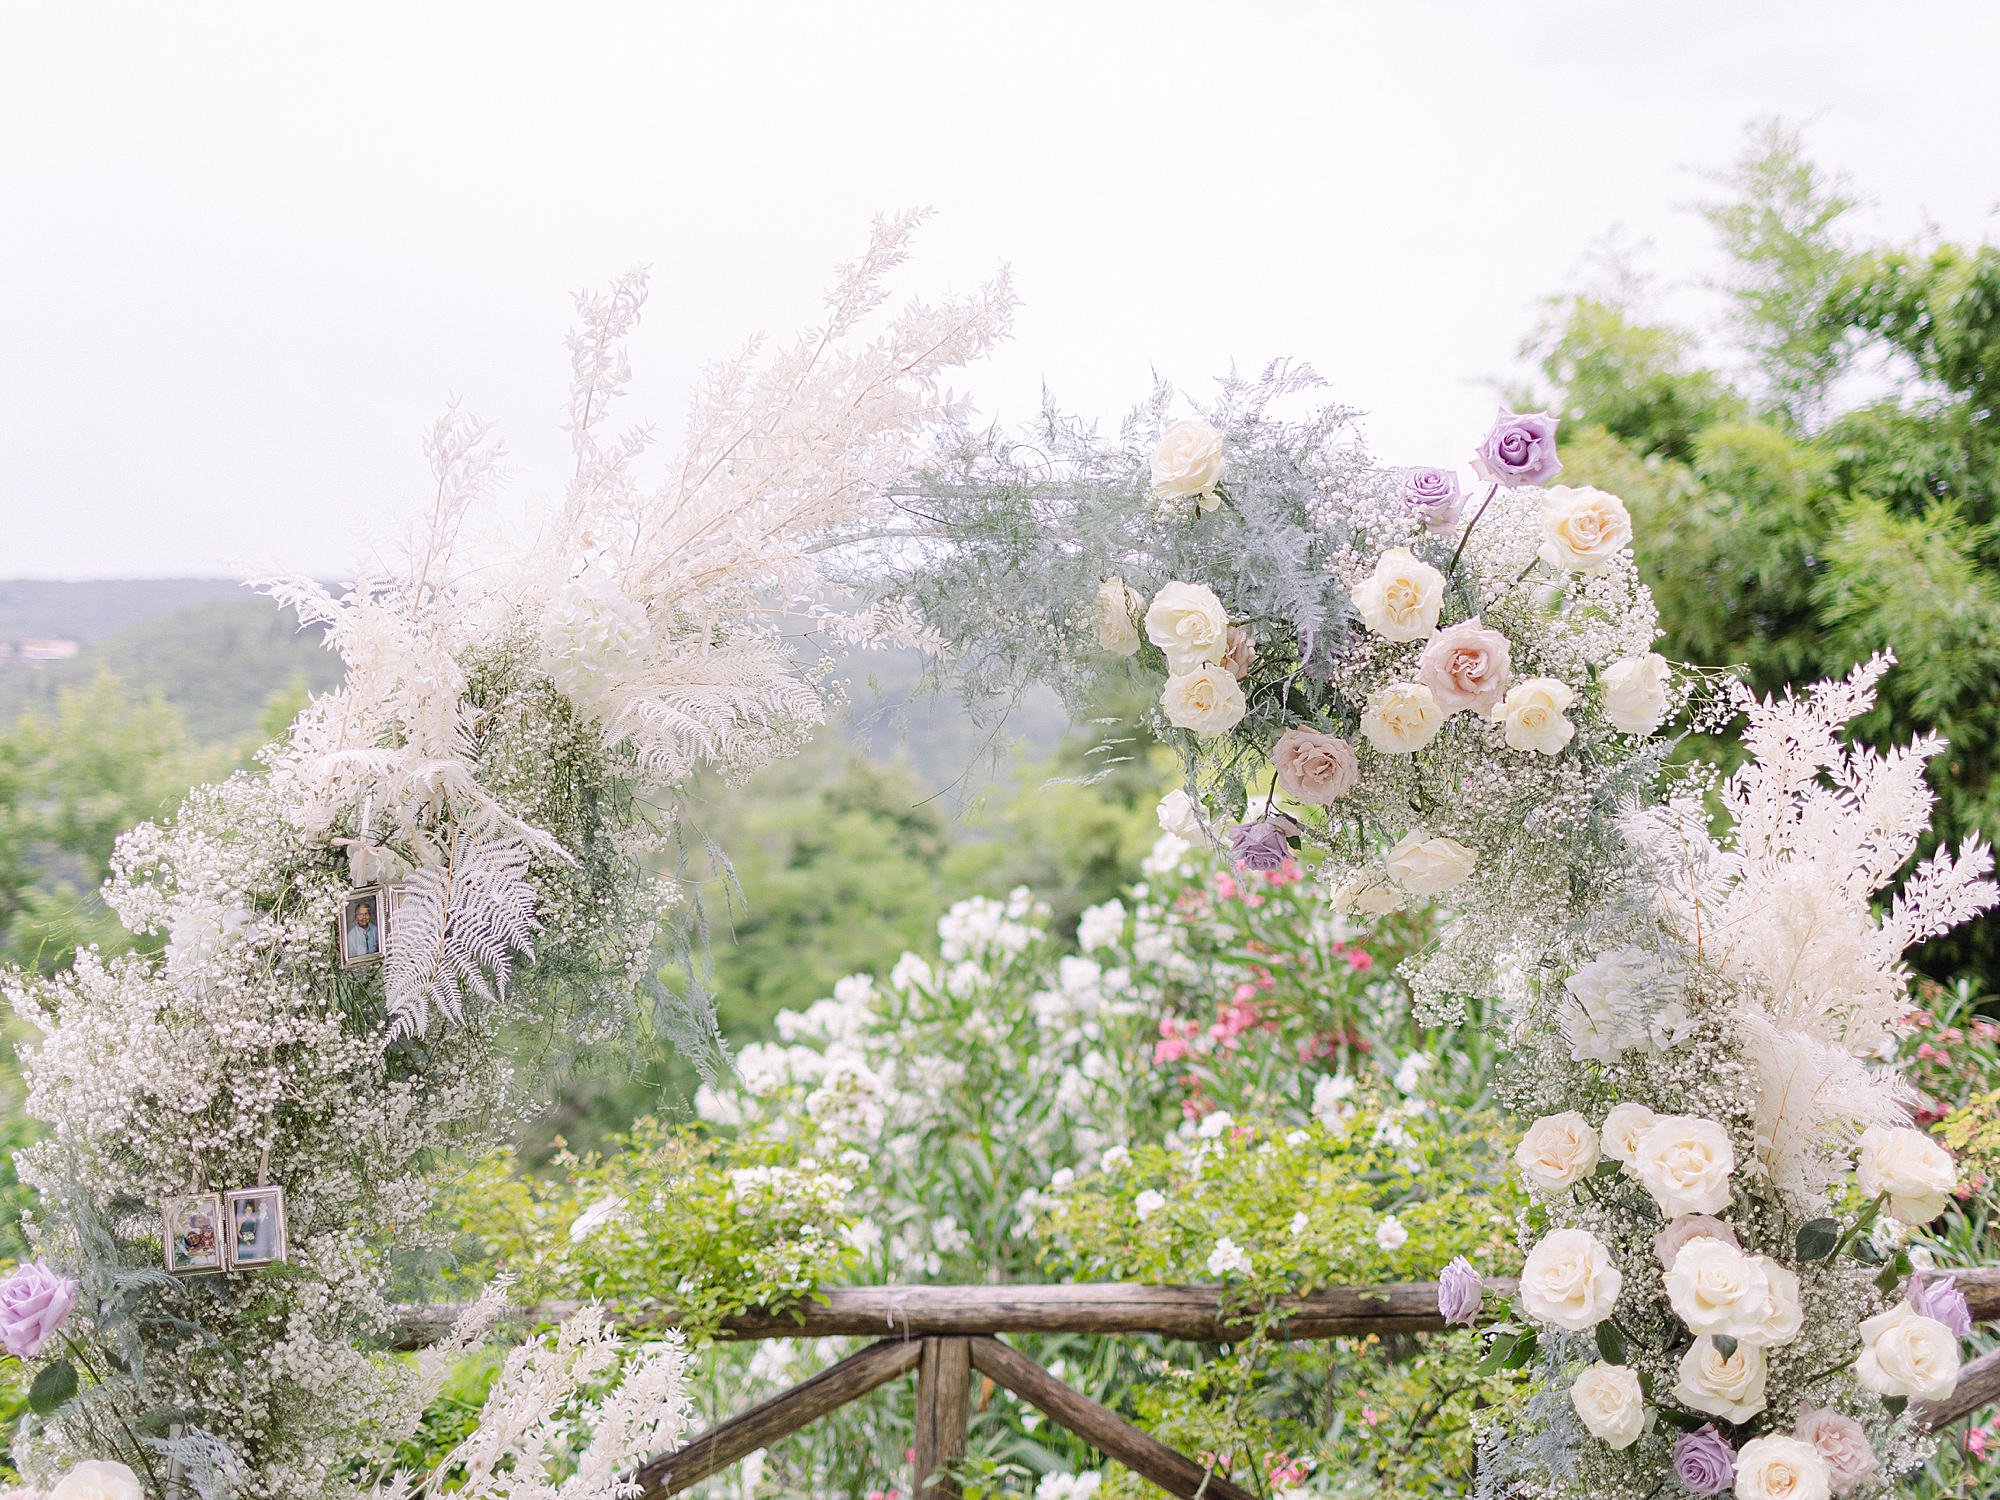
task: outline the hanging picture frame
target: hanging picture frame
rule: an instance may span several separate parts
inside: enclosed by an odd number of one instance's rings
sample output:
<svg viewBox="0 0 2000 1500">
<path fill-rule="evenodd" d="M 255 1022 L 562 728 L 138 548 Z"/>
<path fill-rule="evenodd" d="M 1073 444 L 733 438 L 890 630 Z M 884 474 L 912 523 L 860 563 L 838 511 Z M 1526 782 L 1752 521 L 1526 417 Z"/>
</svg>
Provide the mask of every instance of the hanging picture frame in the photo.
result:
<svg viewBox="0 0 2000 1500">
<path fill-rule="evenodd" d="M 350 890 L 342 900 L 337 925 L 339 967 L 343 970 L 357 969 L 379 963 L 382 956 L 384 888 L 379 885 Z"/>
<path fill-rule="evenodd" d="M 166 1270 L 177 1275 L 214 1273 L 225 1269 L 224 1216 L 221 1194 L 204 1192 L 163 1199 L 162 1207 L 164 1261 Z"/>
<path fill-rule="evenodd" d="M 287 1240 L 284 1193 L 282 1186 L 270 1184 L 231 1191 L 224 1196 L 225 1253 L 230 1270 L 252 1270 L 287 1260 Z"/>
</svg>

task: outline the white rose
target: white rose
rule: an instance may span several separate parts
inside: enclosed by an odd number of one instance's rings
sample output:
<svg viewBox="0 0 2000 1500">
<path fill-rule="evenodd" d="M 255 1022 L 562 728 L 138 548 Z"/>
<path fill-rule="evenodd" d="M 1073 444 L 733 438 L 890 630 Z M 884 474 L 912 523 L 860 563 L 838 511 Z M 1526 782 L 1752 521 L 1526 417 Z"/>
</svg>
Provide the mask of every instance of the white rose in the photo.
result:
<svg viewBox="0 0 2000 1500">
<path fill-rule="evenodd" d="M 1928 1135 L 1915 1129 L 1871 1126 L 1862 1134 L 1856 1173 L 1863 1191 L 1871 1198 L 1889 1195 L 1888 1212 L 1906 1224 L 1926 1224 L 1943 1212 L 1957 1184 L 1955 1164 L 1949 1154 Z"/>
<path fill-rule="evenodd" d="M 1390 754 L 1408 754 L 1424 747 L 1435 737 L 1447 717 L 1428 686 L 1412 683 L 1393 683 L 1371 692 L 1361 719 L 1362 733 L 1377 750 Z"/>
<path fill-rule="evenodd" d="M 1725 1334 L 1740 1338 L 1763 1325 L 1771 1305 L 1770 1281 L 1757 1259 L 1719 1240 L 1699 1236 L 1682 1245 L 1664 1279 L 1671 1307 L 1694 1335 Z"/>
<path fill-rule="evenodd" d="M 1368 630 L 1393 642 L 1409 642 L 1433 635 L 1442 608 L 1444 577 L 1436 568 L 1415 558 L 1409 548 L 1391 548 L 1380 556 L 1370 577 L 1350 589 L 1351 597 Z"/>
<path fill-rule="evenodd" d="M 1740 1424 L 1766 1407 L 1767 1357 L 1763 1348 L 1739 1342 L 1732 1356 L 1724 1359 L 1711 1336 L 1702 1336 L 1683 1356 L 1679 1365 L 1679 1379 L 1673 1395 L 1685 1406 Z"/>
<path fill-rule="evenodd" d="M 1159 824 L 1164 831 L 1192 845 L 1199 845 L 1205 842 L 1207 837 L 1198 806 L 1184 789 L 1175 789 L 1164 796 L 1158 804 L 1157 815 Z"/>
<path fill-rule="evenodd" d="M 1476 864 L 1477 852 L 1446 837 L 1434 836 L 1422 828 L 1412 828 L 1388 851 L 1384 861 L 1384 872 L 1406 891 L 1419 896 L 1437 895 L 1456 886 L 1470 876 Z"/>
<path fill-rule="evenodd" d="M 1170 723 L 1179 728 L 1188 729 L 1205 738 L 1222 734 L 1241 721 L 1247 710 L 1247 701 L 1239 684 L 1225 669 L 1203 664 L 1190 673 L 1170 677 L 1162 693 L 1162 707 Z"/>
<path fill-rule="evenodd" d="M 1657 1121 L 1658 1117 L 1647 1107 L 1633 1103 L 1621 1103 L 1613 1108 L 1607 1116 L 1602 1130 L 1601 1153 L 1630 1167 L 1636 1158 L 1638 1141 Z"/>
<path fill-rule="evenodd" d="M 1141 1190 L 1134 1200 L 1134 1209 L 1137 1217 L 1142 1223 L 1165 1206 L 1166 1200 L 1163 1194 L 1153 1189 Z"/>
<path fill-rule="evenodd" d="M 1165 654 L 1170 674 L 1187 674 L 1203 663 L 1219 663 L 1226 648 L 1228 622 L 1225 610 L 1212 590 L 1203 585 L 1174 581 L 1164 585 L 1146 611 L 1144 625 L 1147 638 Z"/>
<path fill-rule="evenodd" d="M 1381 915 L 1397 910 L 1406 903 L 1407 894 L 1391 882 L 1386 872 L 1378 867 L 1358 871 L 1330 894 L 1329 903 L 1333 910 L 1344 914 Z"/>
<path fill-rule="evenodd" d="M 1610 1316 L 1622 1286 L 1622 1277 L 1604 1245 L 1587 1231 L 1572 1228 L 1553 1231 L 1534 1246 L 1527 1257 L 1520 1279 L 1520 1296 L 1529 1315 L 1537 1320 L 1572 1331 L 1590 1330 Z"/>
<path fill-rule="evenodd" d="M 1536 1119 L 1517 1146 L 1514 1158 L 1530 1185 L 1550 1197 L 1566 1191 L 1595 1168 L 1601 1155 L 1598 1134 L 1581 1113 L 1568 1112 Z"/>
<path fill-rule="evenodd" d="M 1570 1397 L 1577 1414 L 1591 1434 L 1615 1450 L 1629 1447 L 1643 1432 L 1646 1416 L 1643 1393 L 1637 1373 L 1627 1366 L 1598 1362 L 1582 1372 L 1571 1387 Z"/>
<path fill-rule="evenodd" d="M 49 1492 L 47 1500 L 144 1500 L 144 1492 L 134 1471 L 124 1464 L 114 1461 L 90 1460 L 78 1464 Z"/>
<path fill-rule="evenodd" d="M 1097 597 L 1099 646 L 1102 650 L 1121 656 L 1133 656 L 1139 648 L 1141 638 L 1133 617 L 1143 604 L 1141 596 L 1123 582 L 1122 578 L 1114 576 L 1101 583 Z"/>
<path fill-rule="evenodd" d="M 1632 523 L 1623 502 L 1617 497 L 1590 487 L 1552 486 L 1546 492 L 1541 522 L 1545 542 L 1537 554 L 1547 563 L 1567 571 L 1590 574 L 1600 572 L 1632 538 Z"/>
<path fill-rule="evenodd" d="M 1152 493 L 1163 500 L 1196 494 L 1202 510 L 1211 510 L 1220 501 L 1214 490 L 1223 473 L 1223 439 L 1221 433 L 1207 423 L 1196 420 L 1183 420 L 1168 428 L 1162 435 L 1150 460 Z"/>
<path fill-rule="evenodd" d="M 1854 1369 L 1860 1385 L 1881 1395 L 1938 1400 L 1952 1394 L 1961 1364 L 1957 1337 L 1941 1322 L 1919 1315 L 1906 1299 L 1890 1310 L 1859 1325 L 1864 1347 Z"/>
<path fill-rule="evenodd" d="M 1769 1435 L 1751 1439 L 1738 1451 L 1735 1464 L 1736 1479 L 1733 1492 L 1738 1500 L 1829 1500 L 1831 1477 L 1826 1461 L 1812 1444 L 1785 1435 Z"/>
<path fill-rule="evenodd" d="M 1713 1214 L 1731 1202 L 1730 1177 L 1734 1167 L 1733 1149 L 1727 1134 L 1717 1123 L 1696 1117 L 1668 1116 L 1659 1119 L 1637 1140 L 1631 1164 L 1635 1174 L 1668 1220 L 1688 1214 Z"/>
<path fill-rule="evenodd" d="M 1737 1335 L 1744 1343 L 1764 1347 L 1775 1347 L 1787 1344 L 1797 1337 L 1803 1325 L 1803 1311 L 1797 1275 L 1772 1258 L 1760 1255 L 1752 1258 L 1766 1278 L 1768 1289 L 1765 1305 L 1755 1318 L 1740 1327 Z"/>
<path fill-rule="evenodd" d="M 1564 714 L 1574 701 L 1576 693 L 1566 684 L 1554 678 L 1538 677 L 1519 682 L 1508 691 L 1494 710 L 1493 718 L 1503 726 L 1506 744 L 1517 751 L 1558 755 L 1575 733 L 1575 726 Z"/>
<path fill-rule="evenodd" d="M 1622 659 L 1609 664 L 1603 674 L 1606 716 L 1618 730 L 1637 735 L 1649 735 L 1664 721 L 1667 711 L 1668 664 L 1660 653 L 1650 653 L 1643 657 Z"/>
</svg>

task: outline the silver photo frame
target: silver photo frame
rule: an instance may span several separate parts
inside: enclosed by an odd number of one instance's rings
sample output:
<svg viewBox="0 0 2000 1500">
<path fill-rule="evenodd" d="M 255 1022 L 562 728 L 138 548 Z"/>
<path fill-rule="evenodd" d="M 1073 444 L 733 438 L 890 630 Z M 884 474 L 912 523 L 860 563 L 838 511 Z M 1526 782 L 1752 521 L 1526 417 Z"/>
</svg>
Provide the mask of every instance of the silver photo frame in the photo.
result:
<svg viewBox="0 0 2000 1500">
<path fill-rule="evenodd" d="M 205 1274 L 226 1270 L 225 1221 L 221 1194 L 207 1192 L 167 1198 L 162 1201 L 163 1253 L 166 1271 L 178 1275 Z"/>
<path fill-rule="evenodd" d="M 336 936 L 339 967 L 343 970 L 357 969 L 379 963 L 382 957 L 384 902 L 384 889 L 381 885 L 348 890 L 339 908 Z"/>
<path fill-rule="evenodd" d="M 223 1215 L 225 1252 L 230 1270 L 249 1270 L 283 1262 L 288 1257 L 284 1194 L 281 1185 L 266 1185 L 227 1192 Z"/>
</svg>

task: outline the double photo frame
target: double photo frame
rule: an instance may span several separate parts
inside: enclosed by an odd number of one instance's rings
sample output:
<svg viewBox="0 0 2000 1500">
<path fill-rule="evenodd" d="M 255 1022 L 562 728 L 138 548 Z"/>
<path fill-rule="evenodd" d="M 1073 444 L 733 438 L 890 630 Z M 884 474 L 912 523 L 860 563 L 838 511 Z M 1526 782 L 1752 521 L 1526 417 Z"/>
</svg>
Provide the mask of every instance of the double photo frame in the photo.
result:
<svg viewBox="0 0 2000 1500">
<path fill-rule="evenodd" d="M 280 1185 L 268 1184 L 224 1192 L 199 1192 L 165 1199 L 162 1204 L 163 1252 L 166 1270 L 180 1276 L 260 1269 L 287 1260 L 287 1248 L 284 1191 Z"/>
</svg>

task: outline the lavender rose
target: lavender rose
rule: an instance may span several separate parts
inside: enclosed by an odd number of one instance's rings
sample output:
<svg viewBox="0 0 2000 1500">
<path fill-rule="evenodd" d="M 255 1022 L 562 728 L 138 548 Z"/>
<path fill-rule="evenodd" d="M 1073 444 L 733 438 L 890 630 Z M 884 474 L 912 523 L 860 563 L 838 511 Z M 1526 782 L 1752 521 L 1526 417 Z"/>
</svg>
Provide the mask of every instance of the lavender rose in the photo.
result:
<svg viewBox="0 0 2000 1500">
<path fill-rule="evenodd" d="M 1792 1435 L 1799 1440 L 1811 1444 L 1828 1466 L 1832 1494 L 1845 1498 L 1879 1473 L 1879 1462 L 1863 1428 L 1854 1418 L 1834 1410 L 1807 1408 L 1799 1412 Z"/>
<path fill-rule="evenodd" d="M 1728 1441 L 1721 1436 L 1713 1424 L 1708 1424 L 1696 1431 L 1679 1436 L 1673 1447 L 1672 1462 L 1677 1478 L 1693 1494 L 1703 1496 L 1719 1494 L 1733 1487 L 1735 1455 Z"/>
<path fill-rule="evenodd" d="M 1456 526 L 1463 513 L 1465 501 L 1457 475 L 1449 470 L 1433 467 L 1410 469 L 1405 473 L 1402 500 L 1406 511 L 1417 518 L 1432 532 L 1448 532 Z"/>
<path fill-rule="evenodd" d="M 1704 1237 L 1715 1239 L 1735 1249 L 1742 1248 L 1733 1227 L 1721 1220 L 1705 1214 L 1687 1214 L 1672 1220 L 1654 1239 L 1655 1252 L 1665 1270 L 1672 1271 L 1681 1248 L 1691 1240 Z"/>
<path fill-rule="evenodd" d="M 1229 855 L 1239 869 L 1257 872 L 1269 872 L 1281 869 L 1293 853 L 1289 839 L 1301 832 L 1300 825 L 1283 813 L 1272 813 L 1253 822 L 1233 827 L 1229 839 Z"/>
<path fill-rule="evenodd" d="M 1417 682 L 1429 688 L 1436 703 L 1449 714 L 1467 710 L 1487 717 L 1500 699 L 1511 672 L 1510 647 L 1505 635 L 1483 627 L 1477 615 L 1434 636 L 1418 659 Z"/>
<path fill-rule="evenodd" d="M 10 1355 L 23 1360 L 34 1357 L 62 1323 L 75 1303 L 78 1284 L 49 1270 L 39 1259 L 19 1266 L 0 1283 L 0 1345 Z"/>
<path fill-rule="evenodd" d="M 1279 786 L 1288 795 L 1310 804 L 1325 805 L 1344 797 L 1352 789 L 1358 776 L 1358 760 L 1352 747 L 1339 736 L 1296 728 L 1285 730 L 1274 747 L 1272 757 Z"/>
<path fill-rule="evenodd" d="M 1907 1292 L 1908 1299 L 1916 1312 L 1943 1325 L 1957 1338 L 1970 1337 L 1972 1325 L 1967 1298 L 1950 1277 L 1930 1285 L 1925 1284 L 1922 1275 L 1912 1275 Z"/>
<path fill-rule="evenodd" d="M 1555 437 L 1558 420 L 1543 412 L 1516 414 L 1501 410 L 1494 426 L 1476 452 L 1471 464 L 1481 478 L 1509 487 L 1544 484 L 1562 471 L 1563 466 L 1557 455 Z"/>
<path fill-rule="evenodd" d="M 1454 1258 L 1439 1275 L 1438 1298 L 1439 1311 L 1446 1323 L 1473 1327 L 1483 1302 L 1483 1279 L 1463 1255 Z"/>
</svg>

